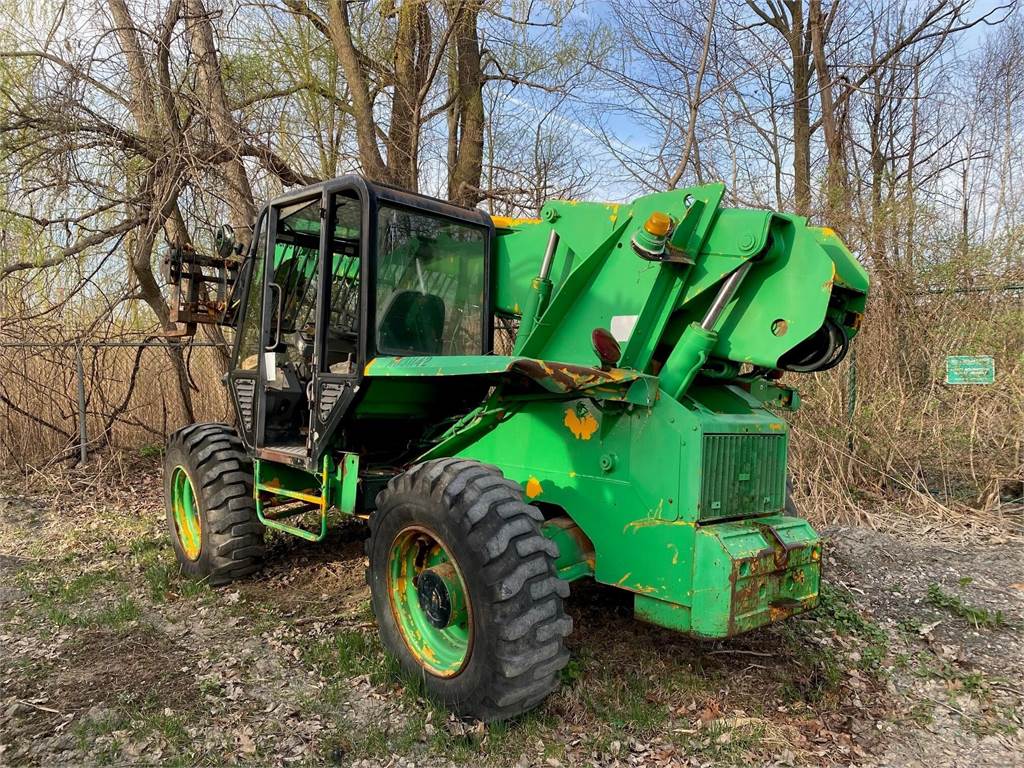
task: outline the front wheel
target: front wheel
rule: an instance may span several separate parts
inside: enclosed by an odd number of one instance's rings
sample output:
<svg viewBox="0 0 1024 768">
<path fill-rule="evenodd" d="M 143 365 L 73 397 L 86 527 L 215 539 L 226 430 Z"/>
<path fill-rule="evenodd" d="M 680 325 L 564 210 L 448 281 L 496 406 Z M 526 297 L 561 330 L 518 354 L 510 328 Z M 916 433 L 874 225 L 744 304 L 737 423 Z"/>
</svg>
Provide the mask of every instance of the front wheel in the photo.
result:
<svg viewBox="0 0 1024 768">
<path fill-rule="evenodd" d="M 423 681 L 427 694 L 460 715 L 491 721 L 509 718 L 529 710 L 559 686 L 559 673 L 569 658 L 564 642 L 572 627 L 562 602 L 570 590 L 555 572 L 556 546 L 540 533 L 541 512 L 523 502 L 519 486 L 503 477 L 498 470 L 467 460 L 443 459 L 425 462 L 392 479 L 377 498 L 377 509 L 370 519 L 368 582 L 383 644 L 399 660 L 404 670 Z"/>
<path fill-rule="evenodd" d="M 169 440 L 164 467 L 166 514 L 173 547 L 182 572 L 187 576 L 207 580 L 211 586 L 220 586 L 254 573 L 262 560 L 264 529 L 256 514 L 253 492 L 252 465 L 237 434 L 226 424 L 201 423 L 188 426 L 172 434 Z"/>
</svg>

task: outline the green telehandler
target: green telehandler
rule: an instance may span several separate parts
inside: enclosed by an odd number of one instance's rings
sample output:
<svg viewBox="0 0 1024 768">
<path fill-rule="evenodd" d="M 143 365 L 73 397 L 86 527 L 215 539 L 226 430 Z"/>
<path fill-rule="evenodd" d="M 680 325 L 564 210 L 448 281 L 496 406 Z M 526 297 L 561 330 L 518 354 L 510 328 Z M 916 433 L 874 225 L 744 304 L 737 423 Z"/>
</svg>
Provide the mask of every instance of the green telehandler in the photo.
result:
<svg viewBox="0 0 1024 768">
<path fill-rule="evenodd" d="M 263 556 L 265 527 L 318 542 L 326 536 L 329 513 L 368 522 L 366 577 L 383 644 L 433 697 L 458 714 L 488 721 L 515 716 L 535 706 L 558 686 L 572 624 L 563 607 L 573 580 L 588 578 L 632 592 L 636 617 L 699 638 L 727 638 L 808 610 L 819 600 L 821 539 L 792 507 L 787 486 L 788 426 L 778 413 L 799 407 L 799 396 L 780 376 L 827 370 L 843 359 L 860 324 L 868 289 L 867 274 L 832 230 L 808 226 L 803 216 L 722 207 L 723 185 L 708 185 L 647 195 L 625 205 L 552 200 L 535 219 L 502 219 L 350 175 L 287 193 L 261 210 L 247 254 L 222 227 L 213 256 L 173 247 L 166 257 L 173 312 L 184 336 L 206 322 L 234 327 L 234 348 L 226 378 L 235 424 L 193 423 L 170 436 L 165 463 L 166 518 L 183 572 L 218 586 L 255 573 Z"/>
</svg>

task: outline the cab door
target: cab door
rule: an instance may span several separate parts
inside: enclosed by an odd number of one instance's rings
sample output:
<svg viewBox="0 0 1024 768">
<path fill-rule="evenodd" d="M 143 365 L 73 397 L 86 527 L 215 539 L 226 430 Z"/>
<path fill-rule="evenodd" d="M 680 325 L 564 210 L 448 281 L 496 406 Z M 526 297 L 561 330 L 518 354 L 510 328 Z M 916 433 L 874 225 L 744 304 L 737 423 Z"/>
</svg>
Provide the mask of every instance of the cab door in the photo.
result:
<svg viewBox="0 0 1024 768">
<path fill-rule="evenodd" d="M 268 233 L 263 269 L 265 276 L 263 289 L 262 352 L 259 356 L 255 437 L 256 451 L 261 457 L 298 466 L 307 466 L 310 449 L 310 394 L 315 370 L 315 344 L 319 326 L 318 301 L 318 281 L 323 223 L 322 193 L 303 191 L 271 203 L 267 213 Z"/>
<path fill-rule="evenodd" d="M 324 199 L 325 225 L 322 231 L 318 314 L 320 319 L 318 332 L 310 420 L 311 448 L 310 462 L 317 465 L 359 395 L 363 369 L 365 365 L 365 294 L 368 238 L 364 236 L 369 226 L 366 196 L 355 186 L 339 185 L 326 189 Z"/>
<path fill-rule="evenodd" d="M 259 218 L 242 278 L 245 286 L 238 312 L 236 336 L 231 365 L 227 376 L 228 386 L 235 412 L 237 428 L 245 444 L 252 450 L 256 445 L 256 427 L 258 406 L 257 390 L 259 386 L 262 326 L 262 310 L 264 287 L 264 268 L 267 237 L 267 214 L 265 209 Z"/>
</svg>

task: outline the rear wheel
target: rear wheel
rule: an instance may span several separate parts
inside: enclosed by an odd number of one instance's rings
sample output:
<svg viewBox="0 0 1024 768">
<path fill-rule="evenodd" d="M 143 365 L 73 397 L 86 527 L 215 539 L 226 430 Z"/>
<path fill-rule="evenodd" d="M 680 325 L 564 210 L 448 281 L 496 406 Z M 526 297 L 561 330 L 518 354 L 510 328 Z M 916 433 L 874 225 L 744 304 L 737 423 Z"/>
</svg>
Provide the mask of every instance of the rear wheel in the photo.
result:
<svg viewBox="0 0 1024 768">
<path fill-rule="evenodd" d="M 521 489 L 495 469 L 467 460 L 443 459 L 422 463 L 393 479 L 377 498 L 377 509 L 370 520 L 368 580 L 384 646 L 399 660 L 405 671 L 421 679 L 428 695 L 459 714 L 489 721 L 512 717 L 530 709 L 558 687 L 560 671 L 569 658 L 564 642 L 572 626 L 561 601 L 568 596 L 568 584 L 557 577 L 554 564 L 558 548 L 540 533 L 541 512 L 523 502 Z"/>
<path fill-rule="evenodd" d="M 164 465 L 166 513 L 173 547 L 183 573 L 191 577 L 205 579 L 213 586 L 219 586 L 249 575 L 257 570 L 263 555 L 263 527 L 256 515 L 253 497 L 252 465 L 237 434 L 226 424 L 195 424 L 178 431 L 170 437 Z"/>
</svg>

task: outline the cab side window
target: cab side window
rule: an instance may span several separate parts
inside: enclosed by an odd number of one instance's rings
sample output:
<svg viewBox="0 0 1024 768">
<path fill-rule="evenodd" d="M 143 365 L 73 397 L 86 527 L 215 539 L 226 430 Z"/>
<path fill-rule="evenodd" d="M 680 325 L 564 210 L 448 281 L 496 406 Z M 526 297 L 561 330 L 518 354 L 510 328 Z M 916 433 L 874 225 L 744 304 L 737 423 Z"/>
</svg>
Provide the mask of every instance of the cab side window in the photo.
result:
<svg viewBox="0 0 1024 768">
<path fill-rule="evenodd" d="M 376 278 L 376 340 L 379 353 L 398 355 L 482 355 L 485 320 L 485 262 L 487 232 L 481 226 L 453 221 L 421 211 L 382 205 L 378 212 Z"/>
<path fill-rule="evenodd" d="M 357 364 L 361 293 L 360 259 L 359 254 L 362 210 L 360 202 L 353 193 L 339 193 L 332 199 L 332 219 L 334 226 L 329 257 L 331 261 L 331 275 L 328 291 L 328 324 L 323 368 L 331 373 L 349 375 L 357 372 Z"/>
<path fill-rule="evenodd" d="M 258 366 L 258 356 L 260 351 L 264 266 L 266 248 L 267 228 L 266 214 L 260 218 L 258 233 L 254 248 L 250 253 L 249 277 L 244 307 L 242 311 L 238 332 L 239 340 L 235 368 L 247 371 L 256 371 Z"/>
</svg>

